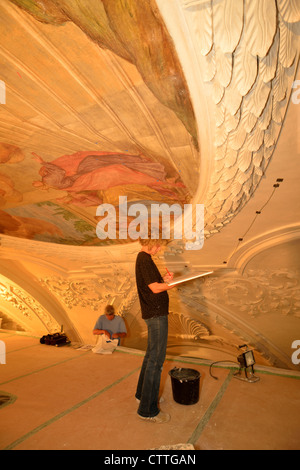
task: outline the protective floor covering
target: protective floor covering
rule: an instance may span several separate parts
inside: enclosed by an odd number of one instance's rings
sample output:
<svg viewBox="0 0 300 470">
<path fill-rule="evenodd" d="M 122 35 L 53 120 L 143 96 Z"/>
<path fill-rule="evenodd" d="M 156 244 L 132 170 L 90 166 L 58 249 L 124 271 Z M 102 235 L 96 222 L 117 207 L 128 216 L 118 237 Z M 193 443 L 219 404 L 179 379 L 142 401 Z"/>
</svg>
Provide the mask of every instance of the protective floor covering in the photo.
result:
<svg viewBox="0 0 300 470">
<path fill-rule="evenodd" d="M 164 400 L 160 408 L 171 415 L 171 420 L 165 424 L 156 424 L 143 421 L 137 417 L 137 405 L 134 395 L 143 356 L 142 352 L 121 348 L 110 355 L 95 354 L 90 351 L 78 351 L 69 346 L 59 348 L 40 344 L 39 339 L 1 330 L 0 339 L 6 344 L 6 364 L 0 364 L 0 396 L 9 397 L 0 409 L 0 450 L 147 450 L 180 444 L 190 444 L 197 450 L 230 450 L 245 449 L 300 450 L 300 373 L 292 371 L 284 371 L 268 368 L 255 368 L 255 375 L 261 378 L 259 382 L 251 384 L 234 379 L 235 370 L 229 367 L 214 367 L 213 374 L 219 378 L 215 380 L 209 375 L 209 363 L 194 359 L 168 357 L 163 368 L 161 387 Z M 168 373 L 174 366 L 194 369 L 200 372 L 200 397 L 198 403 L 191 405 L 182 405 L 174 402 L 171 379 Z"/>
</svg>

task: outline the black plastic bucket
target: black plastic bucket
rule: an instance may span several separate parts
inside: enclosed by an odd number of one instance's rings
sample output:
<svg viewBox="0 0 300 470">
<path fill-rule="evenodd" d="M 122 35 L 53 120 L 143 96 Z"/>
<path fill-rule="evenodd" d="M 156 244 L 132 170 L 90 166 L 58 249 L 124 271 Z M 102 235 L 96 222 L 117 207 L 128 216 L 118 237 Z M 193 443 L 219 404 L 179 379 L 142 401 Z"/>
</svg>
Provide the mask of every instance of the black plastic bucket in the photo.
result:
<svg viewBox="0 0 300 470">
<path fill-rule="evenodd" d="M 180 404 L 189 405 L 196 404 L 199 400 L 199 392 L 200 380 L 201 374 L 197 370 L 185 368 L 176 368 L 176 367 L 169 371 L 171 378 L 173 397 L 176 402 Z"/>
</svg>

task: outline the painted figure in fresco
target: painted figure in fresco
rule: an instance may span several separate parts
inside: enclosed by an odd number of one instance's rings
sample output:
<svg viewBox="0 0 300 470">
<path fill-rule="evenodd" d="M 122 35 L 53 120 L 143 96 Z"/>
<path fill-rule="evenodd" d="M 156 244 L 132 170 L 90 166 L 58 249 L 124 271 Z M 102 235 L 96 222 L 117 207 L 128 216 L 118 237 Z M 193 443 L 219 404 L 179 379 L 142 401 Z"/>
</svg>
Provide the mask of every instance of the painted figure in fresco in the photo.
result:
<svg viewBox="0 0 300 470">
<path fill-rule="evenodd" d="M 166 179 L 166 174 L 163 165 L 157 162 L 153 162 L 140 155 L 133 155 L 127 154 L 92 151 L 86 151 L 60 157 L 51 162 L 44 161 L 41 157 L 34 153 L 34 157 L 42 166 L 39 172 L 43 181 L 37 181 L 32 184 L 36 187 L 42 189 L 49 187 L 61 190 L 65 190 L 69 193 L 80 193 L 84 191 L 89 191 L 90 200 L 87 196 L 86 205 L 97 205 L 101 203 L 95 191 L 106 190 L 116 186 L 132 184 L 146 186 L 157 191 L 162 194 L 177 199 L 177 195 L 169 188 L 184 188 L 183 183 L 174 181 L 174 179 Z"/>
<path fill-rule="evenodd" d="M 21 193 L 15 189 L 15 183 L 9 176 L 4 174 L 1 171 L 0 176 L 0 207 L 4 206 L 8 201 L 18 202 L 22 201 L 23 197 Z M 24 160 L 24 155 L 20 148 L 14 145 L 3 143 L 5 142 L 0 142 L 0 163 L 1 165 L 18 163 Z"/>
<path fill-rule="evenodd" d="M 24 155 L 21 149 L 18 147 L 14 145 L 9 144 L 2 142 L 0 142 L 0 162 L 1 164 L 6 163 L 16 163 L 20 162 L 24 160 Z"/>
<path fill-rule="evenodd" d="M 52 223 L 45 221 L 27 217 L 13 216 L 6 212 L 0 209 L 0 233 L 12 236 L 31 239 L 35 239 L 36 235 L 47 233 L 54 236 L 63 236 L 62 231 Z"/>
</svg>

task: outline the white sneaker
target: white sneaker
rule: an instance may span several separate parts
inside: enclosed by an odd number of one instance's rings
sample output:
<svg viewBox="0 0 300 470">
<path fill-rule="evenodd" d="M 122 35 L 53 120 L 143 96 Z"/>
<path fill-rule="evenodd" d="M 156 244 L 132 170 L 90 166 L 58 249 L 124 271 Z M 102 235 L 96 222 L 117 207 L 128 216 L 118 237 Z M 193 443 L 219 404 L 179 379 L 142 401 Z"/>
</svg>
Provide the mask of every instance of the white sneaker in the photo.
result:
<svg viewBox="0 0 300 470">
<path fill-rule="evenodd" d="M 159 414 L 154 417 L 143 417 L 138 414 L 138 417 L 143 420 L 159 424 L 163 424 L 168 422 L 169 420 L 170 422 L 171 417 L 169 414 L 161 412 L 159 412 Z"/>
<path fill-rule="evenodd" d="M 160 397 L 158 402 L 161 403 L 163 403 L 165 400 L 163 396 Z M 136 402 L 139 403 L 140 403 L 140 399 L 136 398 Z"/>
</svg>

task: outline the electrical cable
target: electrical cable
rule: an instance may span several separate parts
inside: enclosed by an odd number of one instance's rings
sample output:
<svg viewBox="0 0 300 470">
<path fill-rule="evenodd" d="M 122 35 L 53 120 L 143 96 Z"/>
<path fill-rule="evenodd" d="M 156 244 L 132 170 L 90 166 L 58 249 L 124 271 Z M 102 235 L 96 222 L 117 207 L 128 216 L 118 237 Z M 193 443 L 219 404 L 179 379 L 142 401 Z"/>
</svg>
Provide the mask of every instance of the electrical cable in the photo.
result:
<svg viewBox="0 0 300 470">
<path fill-rule="evenodd" d="M 211 377 L 215 379 L 216 380 L 218 380 L 218 377 L 217 377 L 213 375 L 212 376 L 211 369 L 214 364 L 228 362 L 233 363 L 239 366 L 240 366 L 237 362 L 229 360 L 224 360 L 222 361 L 216 361 L 210 364 L 209 372 Z"/>
<path fill-rule="evenodd" d="M 256 211 L 256 214 L 250 225 L 242 237 L 239 238 L 235 248 L 234 249 L 232 253 L 229 257 L 229 259 L 233 257 L 237 250 L 239 245 L 243 240 L 246 235 L 250 230 L 257 218 L 268 204 L 272 198 L 277 188 L 280 186 L 278 182 L 282 182 L 283 180 L 282 178 L 278 178 L 276 183 L 274 185 L 273 183 L 273 188 L 272 192 L 265 203 L 263 205 L 260 210 Z M 227 264 L 228 261 L 224 261 L 223 264 Z"/>
</svg>

